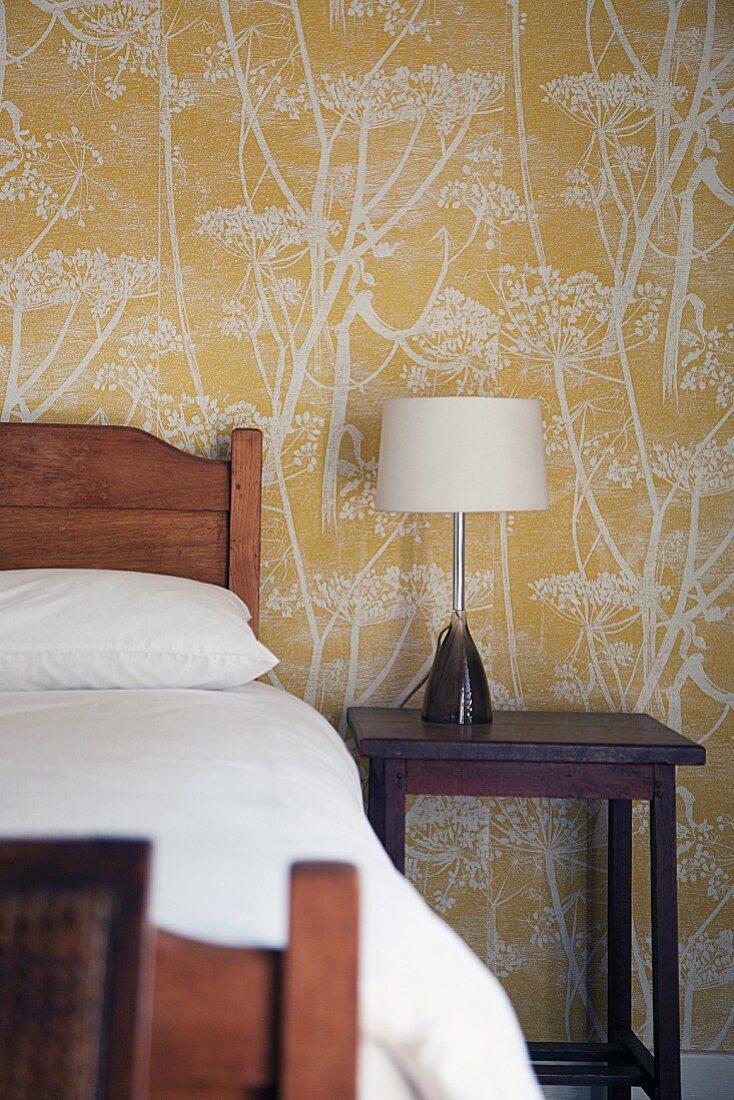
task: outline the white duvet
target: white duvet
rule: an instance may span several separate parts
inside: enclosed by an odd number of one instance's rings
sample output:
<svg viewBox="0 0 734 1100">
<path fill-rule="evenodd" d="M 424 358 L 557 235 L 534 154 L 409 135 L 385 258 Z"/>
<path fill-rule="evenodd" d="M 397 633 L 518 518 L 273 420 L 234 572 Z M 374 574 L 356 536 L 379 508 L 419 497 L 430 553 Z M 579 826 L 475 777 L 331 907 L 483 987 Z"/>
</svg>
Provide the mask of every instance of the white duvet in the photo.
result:
<svg viewBox="0 0 734 1100">
<path fill-rule="evenodd" d="M 281 947 L 286 940 L 288 870 L 295 859 L 335 859 L 356 863 L 361 879 L 360 1009 L 363 1049 L 373 1052 L 361 1070 L 361 1098 L 387 1100 L 390 1065 L 397 1066 L 423 1100 L 536 1100 L 540 1098 L 515 1016 L 499 984 L 393 868 L 365 818 L 357 770 L 340 738 L 316 712 L 294 697 L 260 683 L 230 691 L 76 691 L 0 693 L 0 836 L 81 835 L 149 836 L 155 845 L 150 918 L 160 928 L 217 944 Z"/>
</svg>

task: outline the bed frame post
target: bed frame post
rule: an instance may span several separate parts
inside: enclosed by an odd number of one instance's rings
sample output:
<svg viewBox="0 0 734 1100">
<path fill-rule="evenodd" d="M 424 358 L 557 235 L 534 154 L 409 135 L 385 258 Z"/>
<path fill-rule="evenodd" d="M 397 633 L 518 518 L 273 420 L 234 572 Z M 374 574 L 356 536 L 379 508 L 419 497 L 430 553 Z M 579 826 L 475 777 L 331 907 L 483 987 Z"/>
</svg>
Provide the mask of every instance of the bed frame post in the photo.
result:
<svg viewBox="0 0 734 1100">
<path fill-rule="evenodd" d="M 358 1023 L 357 1012 L 358 960 L 358 877 L 354 866 L 337 863 L 302 863 L 294 865 L 291 880 L 290 927 L 289 945 L 285 955 L 282 1012 L 282 1042 L 280 1056 L 281 1100 L 352 1100 L 356 1094 Z"/>
<path fill-rule="evenodd" d="M 262 454 L 262 433 L 257 429 L 236 429 L 232 432 L 231 448 L 229 558 L 229 588 L 245 602 L 251 614 L 251 625 L 254 632 L 258 634 L 259 616 L 260 530 Z"/>
</svg>

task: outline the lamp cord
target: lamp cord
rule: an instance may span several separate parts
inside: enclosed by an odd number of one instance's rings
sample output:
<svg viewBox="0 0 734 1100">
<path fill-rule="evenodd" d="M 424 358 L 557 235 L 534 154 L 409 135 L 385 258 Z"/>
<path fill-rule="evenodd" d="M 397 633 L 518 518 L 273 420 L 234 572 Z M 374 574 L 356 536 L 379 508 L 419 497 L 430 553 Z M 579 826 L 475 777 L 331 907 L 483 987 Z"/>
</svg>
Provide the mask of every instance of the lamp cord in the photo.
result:
<svg viewBox="0 0 734 1100">
<path fill-rule="evenodd" d="M 403 709 L 406 705 L 427 681 L 429 679 L 433 666 L 432 666 L 403 700 L 398 704 L 398 709 Z M 450 624 L 448 624 L 442 630 L 438 636 L 436 646 L 436 656 L 443 640 L 450 628 Z"/>
<path fill-rule="evenodd" d="M 430 668 L 429 670 L 409 693 L 398 705 L 398 709 L 403 709 L 406 705 L 427 681 L 430 675 Z"/>
</svg>

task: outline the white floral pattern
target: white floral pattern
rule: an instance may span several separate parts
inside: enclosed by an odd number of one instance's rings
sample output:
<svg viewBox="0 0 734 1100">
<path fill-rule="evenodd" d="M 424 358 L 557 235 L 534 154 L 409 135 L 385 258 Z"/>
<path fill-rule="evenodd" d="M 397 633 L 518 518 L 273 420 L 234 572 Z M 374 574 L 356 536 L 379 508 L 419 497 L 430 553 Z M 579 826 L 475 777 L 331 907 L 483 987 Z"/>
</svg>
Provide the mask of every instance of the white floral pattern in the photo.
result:
<svg viewBox="0 0 734 1100">
<path fill-rule="evenodd" d="M 646 6 L 623 0 L 575 0 L 567 5 L 472 0 L 0 0 L 0 393 L 3 419 L 133 423 L 198 454 L 226 454 L 232 427 L 256 424 L 265 436 L 263 597 L 265 638 L 281 654 L 280 679 L 344 728 L 347 705 L 402 702 L 425 674 L 450 603 L 448 522 L 438 517 L 374 512 L 381 400 L 393 394 L 535 395 L 543 404 L 553 506 L 548 514 L 471 518 L 468 592 L 473 628 L 498 706 L 648 711 L 708 746 L 708 770 L 680 777 L 679 816 L 683 1045 L 720 1049 L 734 1042 L 732 910 L 731 645 L 734 334 L 729 272 L 734 200 L 726 169 L 734 117 L 734 23 L 723 0 Z M 408 864 L 416 884 L 500 975 L 533 1033 L 599 1037 L 604 1029 L 604 812 L 588 804 L 417 798 L 409 809 Z M 636 1019 L 643 1038 L 651 1038 L 650 948 L 641 890 L 634 931 Z M 647 811 L 634 809 L 639 844 L 647 841 Z"/>
</svg>

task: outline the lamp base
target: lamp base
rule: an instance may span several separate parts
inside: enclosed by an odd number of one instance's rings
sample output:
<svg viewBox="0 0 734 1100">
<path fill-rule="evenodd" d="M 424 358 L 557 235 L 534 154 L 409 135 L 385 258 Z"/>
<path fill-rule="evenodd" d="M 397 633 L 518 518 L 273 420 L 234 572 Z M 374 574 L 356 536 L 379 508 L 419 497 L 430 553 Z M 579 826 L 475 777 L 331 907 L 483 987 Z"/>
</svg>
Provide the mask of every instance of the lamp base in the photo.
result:
<svg viewBox="0 0 734 1100">
<path fill-rule="evenodd" d="M 492 722 L 492 709 L 487 678 L 476 646 L 468 628 L 465 611 L 453 610 L 449 625 L 439 638 L 436 653 L 425 693 L 421 716 L 424 721 L 437 723 L 484 724 Z"/>
</svg>

